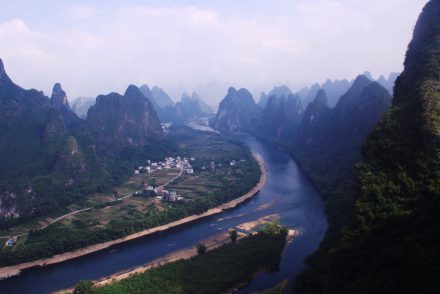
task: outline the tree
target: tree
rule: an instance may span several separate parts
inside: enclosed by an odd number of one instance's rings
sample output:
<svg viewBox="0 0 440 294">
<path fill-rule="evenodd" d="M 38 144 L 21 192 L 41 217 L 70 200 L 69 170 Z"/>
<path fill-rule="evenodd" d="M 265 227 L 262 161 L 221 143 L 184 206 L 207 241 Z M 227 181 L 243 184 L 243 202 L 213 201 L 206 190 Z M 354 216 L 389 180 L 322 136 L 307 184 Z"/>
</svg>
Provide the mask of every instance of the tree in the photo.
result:
<svg viewBox="0 0 440 294">
<path fill-rule="evenodd" d="M 270 222 L 265 224 L 262 229 L 262 232 L 267 234 L 274 235 L 278 235 L 282 234 L 287 235 L 288 231 L 289 230 L 285 227 L 281 226 L 277 220 L 274 220 Z"/>
<path fill-rule="evenodd" d="M 73 292 L 75 294 L 87 294 L 92 293 L 92 287 L 93 285 L 91 281 L 80 281 L 75 288 Z"/>
<path fill-rule="evenodd" d="M 203 243 L 199 243 L 196 245 L 197 253 L 200 255 L 204 255 L 206 253 L 207 249 L 206 245 Z"/>
<path fill-rule="evenodd" d="M 231 230 L 229 233 L 232 243 L 236 243 L 237 239 L 237 231 L 235 230 Z"/>
</svg>

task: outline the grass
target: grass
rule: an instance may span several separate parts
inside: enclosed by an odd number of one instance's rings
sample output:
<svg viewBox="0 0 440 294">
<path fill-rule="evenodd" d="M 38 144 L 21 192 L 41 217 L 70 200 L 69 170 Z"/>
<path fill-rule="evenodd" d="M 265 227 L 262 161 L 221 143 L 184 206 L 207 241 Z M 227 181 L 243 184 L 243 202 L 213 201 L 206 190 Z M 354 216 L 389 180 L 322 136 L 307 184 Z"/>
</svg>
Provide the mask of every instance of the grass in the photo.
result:
<svg viewBox="0 0 440 294">
<path fill-rule="evenodd" d="M 226 139 L 216 134 L 199 132 L 178 129 L 170 135 L 180 146 L 179 157 L 196 158 L 190 161 L 194 169 L 194 174 L 183 173 L 181 177 L 166 186 L 166 190 L 175 191 L 185 198 L 184 202 L 191 202 L 204 199 L 222 192 L 227 189 L 233 193 L 228 199 L 239 197 L 243 191 L 249 188 L 242 182 L 243 176 L 255 175 L 255 170 L 257 166 L 244 146 Z M 85 208 L 93 207 L 92 209 L 68 216 L 52 226 L 56 226 L 56 230 L 74 230 L 79 229 L 83 231 L 98 229 L 114 228 L 123 225 L 124 226 L 144 220 L 150 216 L 156 217 L 157 213 L 173 208 L 175 212 L 181 205 L 177 203 L 160 202 L 153 197 L 139 196 L 134 195 L 138 191 L 142 191 L 145 186 L 150 185 L 157 187 L 174 179 L 180 174 L 180 168 L 159 169 L 152 173 L 134 174 L 127 181 L 105 193 L 89 195 L 84 201 L 70 205 L 64 210 L 62 214 Z M 0 233 L 12 235 L 37 229 L 59 216 L 59 214 L 35 220 Z M 229 164 L 232 160 L 238 161 L 234 167 Z M 116 202 L 114 200 L 129 195 L 133 195 Z M 215 162 L 215 169 L 211 170 L 211 162 Z M 146 165 L 141 161 L 138 165 Z"/>
</svg>

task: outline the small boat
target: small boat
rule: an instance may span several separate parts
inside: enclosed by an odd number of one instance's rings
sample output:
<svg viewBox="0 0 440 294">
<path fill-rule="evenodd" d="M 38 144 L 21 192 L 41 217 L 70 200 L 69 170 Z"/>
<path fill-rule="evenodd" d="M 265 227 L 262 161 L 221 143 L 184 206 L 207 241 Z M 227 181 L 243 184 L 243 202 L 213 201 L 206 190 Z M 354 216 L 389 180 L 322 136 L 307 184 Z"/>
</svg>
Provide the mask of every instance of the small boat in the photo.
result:
<svg viewBox="0 0 440 294">
<path fill-rule="evenodd" d="M 219 231 L 224 230 L 221 228 L 216 229 Z"/>
</svg>

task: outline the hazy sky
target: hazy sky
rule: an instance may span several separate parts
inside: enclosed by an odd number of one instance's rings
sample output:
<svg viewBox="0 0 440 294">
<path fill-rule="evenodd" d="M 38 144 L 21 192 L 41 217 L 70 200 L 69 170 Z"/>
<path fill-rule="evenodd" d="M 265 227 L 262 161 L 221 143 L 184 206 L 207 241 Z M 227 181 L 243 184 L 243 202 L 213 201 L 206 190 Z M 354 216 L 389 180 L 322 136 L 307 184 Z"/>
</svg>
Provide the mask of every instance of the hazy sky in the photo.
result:
<svg viewBox="0 0 440 294">
<path fill-rule="evenodd" d="M 183 89 L 187 90 L 225 87 L 230 84 L 239 87 L 246 87 L 256 92 L 284 83 L 297 86 L 317 81 L 322 82 L 327 78 L 351 78 L 369 69 L 374 76 L 402 70 L 403 58 L 417 18 L 427 0 L 196 0 L 118 1 L 114 0 L 80 1 L 41 0 L 37 1 L 0 0 L 0 55 L 11 78 L 22 87 L 42 89 L 49 95 L 54 82 L 60 82 L 71 99 L 77 96 L 93 96 L 114 91 L 123 92 L 128 84 L 159 85 L 175 95 Z M 217 100 L 223 97 L 205 97 Z"/>
</svg>

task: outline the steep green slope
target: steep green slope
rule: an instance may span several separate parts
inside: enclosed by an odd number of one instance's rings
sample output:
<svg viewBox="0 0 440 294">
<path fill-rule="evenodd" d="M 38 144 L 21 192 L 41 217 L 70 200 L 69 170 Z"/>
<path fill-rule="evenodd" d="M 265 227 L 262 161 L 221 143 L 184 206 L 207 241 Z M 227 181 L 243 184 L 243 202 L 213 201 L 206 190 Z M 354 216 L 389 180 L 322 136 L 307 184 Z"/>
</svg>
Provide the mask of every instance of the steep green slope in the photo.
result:
<svg viewBox="0 0 440 294">
<path fill-rule="evenodd" d="M 409 46 L 406 58 L 404 71 L 396 83 L 392 109 L 385 115 L 366 141 L 362 153 L 365 161 L 358 165 L 358 176 L 357 195 L 353 223 L 343 229 L 337 242 L 330 247 L 323 248 L 310 260 L 311 268 L 298 279 L 295 287 L 298 293 L 438 293 L 440 289 L 440 200 L 440 1 L 433 0 L 426 5 L 416 26 L 413 40 Z"/>
<path fill-rule="evenodd" d="M 326 202 L 326 209 L 330 222 L 330 232 L 339 230 L 341 226 L 350 221 L 354 196 L 355 172 L 354 164 L 361 160 L 361 149 L 362 143 L 382 115 L 390 106 L 391 98 L 386 89 L 377 83 L 369 80 L 361 75 L 355 81 L 350 89 L 342 96 L 334 109 L 330 109 L 327 105 L 327 99 L 324 90 L 319 91 L 314 101 L 307 107 L 302 120 L 296 141 L 291 150 L 294 157 L 321 192 Z M 334 234 L 328 233 L 327 239 Z"/>
<path fill-rule="evenodd" d="M 87 134 L 79 125 L 85 123 L 70 110 L 65 93 L 59 84 L 55 85 L 51 100 L 41 92 L 34 90 L 25 90 L 13 83 L 8 76 L 0 59 L 0 127 L 1 131 L 0 136 L 0 227 L 7 227 L 59 208 L 108 183 L 111 179 L 107 171 L 99 164 Z"/>
<path fill-rule="evenodd" d="M 162 158 L 168 154 L 173 144 L 162 140 L 162 127 L 152 106 L 136 87 L 130 86 L 124 96 L 114 93 L 107 96 L 99 96 L 96 105 L 90 109 L 87 121 L 80 119 L 70 108 L 66 94 L 58 83 L 54 86 L 51 100 L 41 92 L 34 90 L 26 90 L 13 83 L 7 74 L 0 60 L 0 164 L 0 228 L 6 228 L 58 210 L 63 210 L 68 204 L 81 202 L 87 194 L 108 189 L 113 185 L 131 173 L 133 166 L 139 165 L 140 159 L 151 158 Z"/>
</svg>

